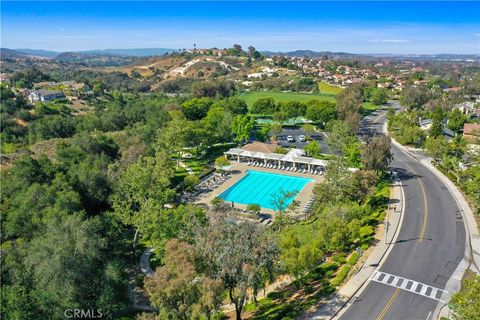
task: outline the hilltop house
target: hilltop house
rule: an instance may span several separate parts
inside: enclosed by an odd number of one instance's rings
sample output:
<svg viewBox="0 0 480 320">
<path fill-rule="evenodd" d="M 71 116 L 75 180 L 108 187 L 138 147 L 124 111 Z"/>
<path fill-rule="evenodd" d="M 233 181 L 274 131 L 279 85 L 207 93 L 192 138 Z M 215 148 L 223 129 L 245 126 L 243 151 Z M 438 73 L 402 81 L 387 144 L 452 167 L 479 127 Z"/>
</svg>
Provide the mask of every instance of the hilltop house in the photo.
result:
<svg viewBox="0 0 480 320">
<path fill-rule="evenodd" d="M 63 93 L 59 91 L 39 90 L 34 90 L 29 94 L 28 98 L 31 104 L 38 101 L 45 102 L 60 98 L 64 98 L 64 94 Z"/>
</svg>

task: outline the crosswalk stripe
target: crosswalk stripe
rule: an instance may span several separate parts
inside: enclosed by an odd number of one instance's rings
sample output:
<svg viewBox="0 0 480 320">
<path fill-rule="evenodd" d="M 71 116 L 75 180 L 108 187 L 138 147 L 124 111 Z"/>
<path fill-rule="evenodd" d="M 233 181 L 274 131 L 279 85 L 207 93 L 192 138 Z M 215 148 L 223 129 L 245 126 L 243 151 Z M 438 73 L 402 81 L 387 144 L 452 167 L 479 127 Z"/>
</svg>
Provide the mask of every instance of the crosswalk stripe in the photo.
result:
<svg viewBox="0 0 480 320">
<path fill-rule="evenodd" d="M 390 274 L 384 272 L 377 271 L 371 276 L 371 280 L 401 289 L 410 292 L 436 300 L 443 302 L 440 298 L 443 293 L 448 293 L 447 291 L 437 288 L 431 286 L 423 283 Z"/>
</svg>

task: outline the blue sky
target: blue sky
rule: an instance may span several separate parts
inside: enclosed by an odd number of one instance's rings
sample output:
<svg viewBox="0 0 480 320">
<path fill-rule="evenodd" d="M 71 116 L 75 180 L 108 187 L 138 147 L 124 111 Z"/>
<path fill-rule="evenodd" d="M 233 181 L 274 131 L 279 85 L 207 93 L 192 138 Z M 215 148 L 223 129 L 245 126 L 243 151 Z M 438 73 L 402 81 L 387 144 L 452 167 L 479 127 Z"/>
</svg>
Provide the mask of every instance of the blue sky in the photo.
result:
<svg viewBox="0 0 480 320">
<path fill-rule="evenodd" d="M 328 2 L 199 2 L 139 2 L 114 1 L 92 2 L 55 1 L 49 2 L 1 1 L 1 46 L 9 48 L 30 48 L 63 51 L 114 48 L 191 48 L 195 42 L 198 47 L 217 47 L 222 48 L 238 43 L 244 46 L 253 45 L 260 50 L 286 51 L 300 49 L 339 51 L 358 53 L 394 53 L 407 54 L 450 53 L 480 53 L 480 1 L 460 2 L 393 2 L 346 2 L 342 1 Z"/>
</svg>

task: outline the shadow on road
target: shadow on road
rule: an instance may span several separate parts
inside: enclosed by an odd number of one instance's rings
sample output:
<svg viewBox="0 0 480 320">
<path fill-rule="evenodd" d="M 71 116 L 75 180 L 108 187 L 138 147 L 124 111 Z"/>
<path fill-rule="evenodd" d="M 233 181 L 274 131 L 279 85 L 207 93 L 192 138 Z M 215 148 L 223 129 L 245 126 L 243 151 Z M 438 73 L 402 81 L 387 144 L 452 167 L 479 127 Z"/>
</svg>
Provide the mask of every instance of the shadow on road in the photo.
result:
<svg viewBox="0 0 480 320">
<path fill-rule="evenodd" d="M 396 167 L 392 169 L 396 172 L 397 172 L 399 178 L 403 181 L 414 180 L 418 178 L 422 178 L 423 176 L 416 174 L 413 173 L 403 168 Z"/>
</svg>

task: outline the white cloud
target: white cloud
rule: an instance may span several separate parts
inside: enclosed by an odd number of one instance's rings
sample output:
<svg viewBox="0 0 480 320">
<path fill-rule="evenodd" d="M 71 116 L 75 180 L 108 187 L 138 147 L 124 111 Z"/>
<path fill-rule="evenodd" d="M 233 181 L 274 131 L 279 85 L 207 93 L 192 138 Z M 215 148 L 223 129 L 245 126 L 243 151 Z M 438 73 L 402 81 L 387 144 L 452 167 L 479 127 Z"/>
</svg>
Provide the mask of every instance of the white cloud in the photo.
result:
<svg viewBox="0 0 480 320">
<path fill-rule="evenodd" d="M 410 40 L 404 39 L 374 39 L 372 40 L 368 40 L 368 42 L 381 43 L 406 43 L 410 42 Z"/>
<path fill-rule="evenodd" d="M 473 35 L 479 37 L 480 35 L 480 33 L 476 33 Z"/>
</svg>

